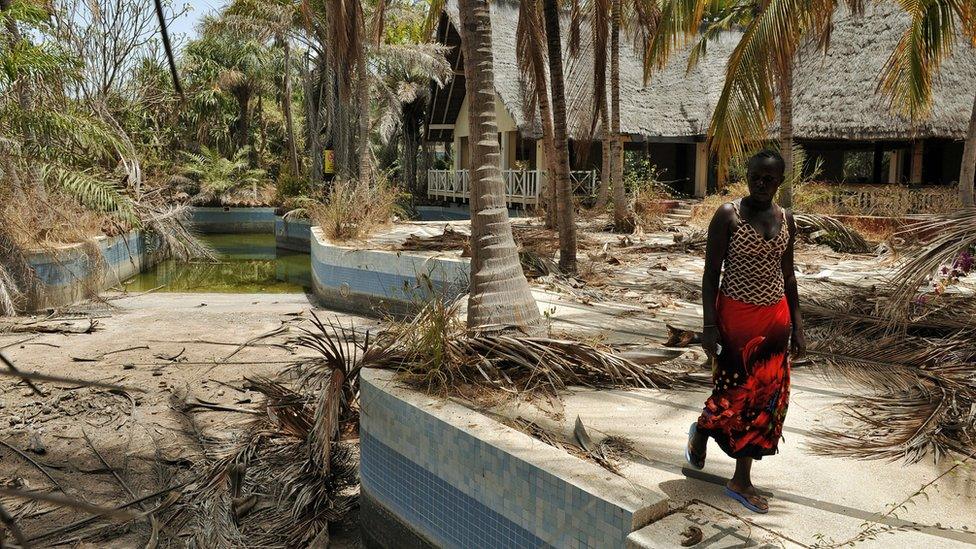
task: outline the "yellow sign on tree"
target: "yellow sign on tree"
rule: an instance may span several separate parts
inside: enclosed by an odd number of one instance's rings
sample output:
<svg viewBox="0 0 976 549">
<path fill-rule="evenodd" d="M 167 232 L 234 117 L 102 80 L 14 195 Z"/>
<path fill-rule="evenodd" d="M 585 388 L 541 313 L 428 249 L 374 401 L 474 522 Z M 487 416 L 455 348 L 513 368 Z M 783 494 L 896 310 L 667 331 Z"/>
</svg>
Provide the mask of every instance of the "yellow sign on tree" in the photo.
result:
<svg viewBox="0 0 976 549">
<path fill-rule="evenodd" d="M 323 153 L 323 172 L 326 174 L 334 174 L 335 172 L 334 162 L 335 162 L 333 149 L 325 149 Z"/>
</svg>

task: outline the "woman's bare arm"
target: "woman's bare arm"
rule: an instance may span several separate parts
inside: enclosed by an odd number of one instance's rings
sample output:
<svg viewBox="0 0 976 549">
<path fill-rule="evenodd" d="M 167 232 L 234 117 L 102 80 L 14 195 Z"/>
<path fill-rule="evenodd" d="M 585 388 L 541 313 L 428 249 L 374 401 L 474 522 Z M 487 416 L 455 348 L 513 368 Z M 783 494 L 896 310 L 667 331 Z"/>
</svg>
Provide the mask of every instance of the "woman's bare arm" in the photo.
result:
<svg viewBox="0 0 976 549">
<path fill-rule="evenodd" d="M 703 317 L 703 336 L 702 340 L 703 348 L 709 356 L 715 356 L 717 352 L 717 345 L 720 341 L 717 326 L 717 316 L 716 305 L 722 266 L 725 259 L 729 241 L 731 223 L 734 218 L 734 210 L 731 204 L 724 204 L 714 214 L 708 229 L 705 257 L 705 265 L 702 283 Z"/>
<path fill-rule="evenodd" d="M 799 304 L 797 284 L 794 265 L 794 247 L 796 235 L 796 226 L 792 213 L 787 212 L 786 217 L 790 235 L 789 242 L 782 259 L 782 269 L 784 281 L 784 289 L 791 316 L 792 328 L 792 344 L 794 355 L 801 356 L 805 353 L 806 347 L 801 314 Z"/>
</svg>

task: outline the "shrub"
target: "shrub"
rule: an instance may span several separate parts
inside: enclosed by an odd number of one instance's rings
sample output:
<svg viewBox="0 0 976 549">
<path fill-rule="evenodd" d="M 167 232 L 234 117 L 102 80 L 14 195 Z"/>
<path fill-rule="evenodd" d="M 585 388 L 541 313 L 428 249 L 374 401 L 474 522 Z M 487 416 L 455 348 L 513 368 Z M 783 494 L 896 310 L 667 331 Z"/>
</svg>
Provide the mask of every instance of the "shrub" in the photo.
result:
<svg viewBox="0 0 976 549">
<path fill-rule="evenodd" d="M 344 241 L 364 238 L 376 230 L 392 222 L 394 215 L 399 213 L 398 202 L 400 194 L 397 188 L 390 185 L 384 179 L 380 179 L 372 186 L 357 180 L 336 180 L 329 191 L 324 204 L 311 207 L 311 217 L 314 223 L 322 229 L 328 239 L 338 241 Z"/>
</svg>

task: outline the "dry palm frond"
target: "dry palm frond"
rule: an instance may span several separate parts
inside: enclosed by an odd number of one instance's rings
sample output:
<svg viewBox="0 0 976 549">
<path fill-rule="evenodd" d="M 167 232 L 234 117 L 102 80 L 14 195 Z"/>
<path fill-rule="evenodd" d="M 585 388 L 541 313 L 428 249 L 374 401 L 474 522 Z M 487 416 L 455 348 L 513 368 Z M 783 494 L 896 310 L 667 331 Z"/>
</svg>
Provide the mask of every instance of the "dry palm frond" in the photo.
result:
<svg viewBox="0 0 976 549">
<path fill-rule="evenodd" d="M 972 450 L 976 445 L 976 427 L 974 423 L 972 394 L 967 399 L 938 387 L 925 387 L 905 393 L 877 396 L 860 396 L 851 399 L 847 407 L 847 417 L 860 426 L 835 429 L 820 429 L 815 432 L 819 439 L 809 444 L 812 450 L 825 455 L 854 457 L 860 459 L 903 459 L 910 463 L 918 462 L 931 453 L 935 461 L 953 452 L 960 453 Z"/>
<path fill-rule="evenodd" d="M 342 392 L 334 389 L 317 394 L 297 393 L 278 383 L 266 380 L 253 380 L 251 387 L 265 395 L 262 415 L 250 425 L 236 443 L 214 446 L 216 459 L 207 466 L 207 473 L 187 494 L 168 521 L 174 540 L 189 537 L 200 547 L 267 546 L 305 547 L 331 524 L 344 522 L 355 507 L 358 495 L 357 461 L 353 445 L 336 440 L 338 428 L 332 411 Z"/>
<path fill-rule="evenodd" d="M 793 217 L 799 232 L 819 234 L 815 241 L 825 243 L 836 251 L 851 253 L 869 253 L 872 248 L 862 235 L 834 218 L 829 216 L 816 214 L 797 214 Z"/>
<path fill-rule="evenodd" d="M 953 263 L 961 254 L 972 251 L 976 245 L 976 208 L 966 208 L 947 214 L 926 216 L 921 220 L 905 228 L 902 232 L 923 235 L 933 235 L 917 249 L 907 253 L 908 258 L 893 277 L 894 290 L 889 310 L 892 316 L 902 315 L 916 299 L 917 292 L 942 266 Z"/>
<path fill-rule="evenodd" d="M 521 337 L 493 334 L 465 334 L 464 327 L 456 315 L 456 306 L 434 303 L 421 311 L 412 321 L 392 325 L 384 335 L 387 352 L 377 366 L 397 370 L 407 382 L 431 392 L 445 392 L 465 386 L 480 386 L 514 392 L 551 394 L 572 386 L 600 388 L 640 387 L 666 388 L 682 386 L 686 381 L 676 374 L 655 366 L 637 363 L 614 354 L 610 348 L 598 348 L 592 345 L 575 341 L 535 337 Z"/>
<path fill-rule="evenodd" d="M 877 390 L 878 394 L 850 396 L 846 409 L 848 424 L 842 428 L 818 430 L 820 439 L 810 445 L 814 450 L 829 455 L 844 455 L 861 458 L 903 459 L 915 463 L 931 452 L 936 460 L 949 451 L 970 451 L 976 443 L 976 378 L 972 375 L 976 351 L 967 335 L 941 339 L 897 336 L 868 339 L 848 331 L 822 334 L 810 351 L 811 356 L 822 360 L 830 376 L 840 375 L 862 387 Z"/>
<path fill-rule="evenodd" d="M 156 210 L 150 206 L 138 205 L 138 211 L 142 220 L 142 225 L 147 233 L 153 237 L 154 248 L 153 253 L 159 258 L 172 258 L 184 261 L 196 259 L 214 260 L 217 256 L 213 249 L 201 241 L 193 231 L 190 221 L 190 209 L 187 205 L 167 206 L 160 210 Z"/>
</svg>

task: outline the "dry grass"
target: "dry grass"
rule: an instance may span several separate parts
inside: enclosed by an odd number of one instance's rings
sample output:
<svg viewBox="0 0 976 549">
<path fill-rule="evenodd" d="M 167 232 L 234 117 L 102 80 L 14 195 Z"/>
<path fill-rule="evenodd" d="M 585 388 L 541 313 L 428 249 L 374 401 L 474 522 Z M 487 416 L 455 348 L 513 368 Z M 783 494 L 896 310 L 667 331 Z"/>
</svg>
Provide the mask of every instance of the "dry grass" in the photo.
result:
<svg viewBox="0 0 976 549">
<path fill-rule="evenodd" d="M 648 181 L 634 185 L 631 197 L 631 210 L 635 225 L 647 232 L 662 230 L 665 225 L 664 220 L 669 208 L 665 201 L 672 198 L 666 187 L 653 181 Z"/>
<path fill-rule="evenodd" d="M 58 193 L 49 193 L 46 197 L 30 191 L 26 196 L 19 196 L 6 190 L 0 191 L 0 213 L 3 232 L 14 244 L 23 249 L 45 248 L 70 243 L 82 242 L 103 234 L 115 235 L 126 229 L 115 224 L 105 215 L 93 212 L 81 206 L 74 200 Z"/>
<path fill-rule="evenodd" d="M 377 230 L 390 224 L 398 209 L 397 203 L 398 195 L 397 189 L 382 181 L 378 181 L 372 187 L 367 183 L 355 180 L 337 181 L 333 185 L 326 199 L 325 203 L 311 208 L 311 218 L 314 224 L 322 228 L 327 238 L 336 241 L 345 241 L 365 238 Z"/>
</svg>

